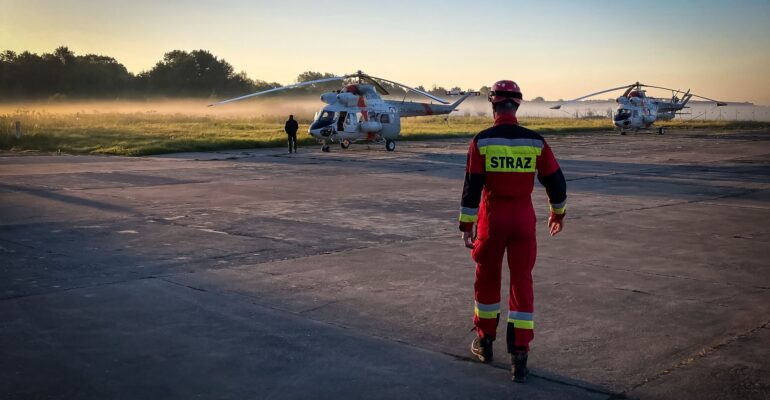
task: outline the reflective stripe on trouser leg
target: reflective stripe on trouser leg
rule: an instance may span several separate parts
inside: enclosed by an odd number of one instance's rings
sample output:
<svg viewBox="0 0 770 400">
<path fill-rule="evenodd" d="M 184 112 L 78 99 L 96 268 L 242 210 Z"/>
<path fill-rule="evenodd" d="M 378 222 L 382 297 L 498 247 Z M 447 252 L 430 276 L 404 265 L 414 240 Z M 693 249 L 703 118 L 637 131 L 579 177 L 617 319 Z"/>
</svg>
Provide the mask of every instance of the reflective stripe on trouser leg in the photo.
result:
<svg viewBox="0 0 770 400">
<path fill-rule="evenodd" d="M 533 338 L 534 328 L 534 322 L 532 318 L 532 313 L 528 312 L 510 311 L 508 315 L 507 325 L 506 340 L 509 352 L 512 353 L 517 350 L 529 351 L 529 344 Z"/>
<path fill-rule="evenodd" d="M 483 304 L 476 301 L 474 309 L 474 324 L 480 332 L 476 332 L 482 337 L 495 337 L 494 333 L 499 322 L 500 314 L 500 303 L 492 304 Z"/>
<path fill-rule="evenodd" d="M 475 299 L 477 306 L 473 321 L 480 337 L 496 338 L 496 330 L 499 319 L 500 287 L 502 260 L 505 249 L 504 242 L 490 238 L 482 234 L 477 241 L 472 253 L 472 257 L 477 263 L 474 286 Z"/>
<path fill-rule="evenodd" d="M 511 279 L 509 299 L 509 305 L 507 341 L 509 353 L 518 350 L 528 350 L 530 343 L 534 337 L 534 324 L 532 316 L 534 308 L 532 273 L 536 258 L 537 245 L 535 235 L 531 237 L 514 241 L 508 244 L 507 250 Z"/>
</svg>

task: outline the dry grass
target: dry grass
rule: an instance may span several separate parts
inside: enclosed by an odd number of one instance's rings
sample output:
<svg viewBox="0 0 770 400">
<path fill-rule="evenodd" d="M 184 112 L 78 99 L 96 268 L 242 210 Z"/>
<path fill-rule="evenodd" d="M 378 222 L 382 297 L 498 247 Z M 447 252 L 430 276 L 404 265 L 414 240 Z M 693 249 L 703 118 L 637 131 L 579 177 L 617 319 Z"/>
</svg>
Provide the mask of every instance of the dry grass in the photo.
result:
<svg viewBox="0 0 770 400">
<path fill-rule="evenodd" d="M 106 154 L 134 156 L 178 152 L 283 146 L 285 142 L 282 117 L 247 117 L 241 116 L 217 117 L 208 115 L 160 114 L 153 112 L 119 113 L 52 113 L 32 111 L 19 111 L 0 115 L 0 149 L 14 151 L 32 151 L 76 153 L 81 154 Z M 465 117 L 451 117 L 447 122 L 443 117 L 402 118 L 402 140 L 410 140 L 456 137 L 468 137 L 490 125 L 489 117 Z M 521 123 L 533 130 L 551 134 L 596 131 L 610 131 L 611 127 L 606 119 L 524 118 Z M 733 129 L 770 128 L 770 123 L 737 121 L 670 121 L 659 125 L 680 129 Z M 310 120 L 301 120 L 300 144 L 314 143 L 313 139 L 303 132 Z M 22 122 L 22 136 L 19 140 L 15 137 L 14 124 L 17 120 Z"/>
</svg>

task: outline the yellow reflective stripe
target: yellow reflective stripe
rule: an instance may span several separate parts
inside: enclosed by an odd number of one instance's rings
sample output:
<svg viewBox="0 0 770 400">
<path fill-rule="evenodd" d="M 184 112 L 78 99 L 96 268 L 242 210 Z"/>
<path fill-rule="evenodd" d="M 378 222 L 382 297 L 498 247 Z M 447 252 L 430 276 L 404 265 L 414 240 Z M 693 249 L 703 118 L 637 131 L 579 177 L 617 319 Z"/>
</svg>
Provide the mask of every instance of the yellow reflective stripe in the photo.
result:
<svg viewBox="0 0 770 400">
<path fill-rule="evenodd" d="M 469 215 L 460 213 L 459 220 L 461 222 L 476 222 L 477 220 L 477 216 L 475 215 Z"/>
<path fill-rule="evenodd" d="M 523 329 L 530 329 L 530 330 L 534 329 L 534 321 L 528 320 L 513 319 L 509 318 L 508 322 L 514 324 L 514 328 Z"/>
<path fill-rule="evenodd" d="M 479 147 L 479 151 L 481 155 L 486 155 L 493 154 L 491 155 L 510 154 L 529 154 L 537 156 L 541 155 L 542 148 L 534 146 L 517 146 L 495 145 L 488 145 Z"/>
<path fill-rule="evenodd" d="M 542 149 L 534 146 L 515 146 L 493 145 L 484 146 L 479 149 L 480 153 L 485 156 L 485 170 L 489 172 L 534 172 L 536 169 L 536 157 L 541 154 Z"/>
<path fill-rule="evenodd" d="M 477 308 L 475 310 L 475 315 L 480 318 L 491 319 L 497 318 L 499 314 L 499 310 L 497 311 L 482 311 Z"/>
<path fill-rule="evenodd" d="M 566 205 L 563 207 L 559 208 L 555 208 L 551 207 L 551 211 L 555 214 L 565 214 L 566 210 Z"/>
</svg>

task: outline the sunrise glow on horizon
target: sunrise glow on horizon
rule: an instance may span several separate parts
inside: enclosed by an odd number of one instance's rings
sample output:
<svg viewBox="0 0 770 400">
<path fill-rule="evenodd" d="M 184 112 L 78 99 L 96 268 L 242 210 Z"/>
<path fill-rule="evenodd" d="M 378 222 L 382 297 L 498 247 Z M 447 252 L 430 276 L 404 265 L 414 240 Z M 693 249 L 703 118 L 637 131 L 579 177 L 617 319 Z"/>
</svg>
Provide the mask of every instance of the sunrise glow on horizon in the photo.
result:
<svg viewBox="0 0 770 400">
<path fill-rule="evenodd" d="M 297 1 L 282 2 L 229 0 L 217 1 L 101 1 L 3 0 L 0 21 L 0 50 L 51 52 L 62 44 L 78 54 L 95 53 L 114 57 L 134 73 L 150 69 L 169 50 L 207 49 L 254 79 L 291 84 L 299 73 L 307 70 L 343 74 L 359 70 L 412 85 L 477 88 L 500 79 L 514 79 L 521 85 L 525 98 L 565 99 L 635 81 L 682 89 L 726 101 L 747 101 L 770 106 L 770 1 L 742 1 L 734 3 L 710 1 L 649 2 L 553 1 L 541 2 L 505 1 L 467 2 L 456 1 L 390 2 L 343 1 L 331 2 Z"/>
</svg>

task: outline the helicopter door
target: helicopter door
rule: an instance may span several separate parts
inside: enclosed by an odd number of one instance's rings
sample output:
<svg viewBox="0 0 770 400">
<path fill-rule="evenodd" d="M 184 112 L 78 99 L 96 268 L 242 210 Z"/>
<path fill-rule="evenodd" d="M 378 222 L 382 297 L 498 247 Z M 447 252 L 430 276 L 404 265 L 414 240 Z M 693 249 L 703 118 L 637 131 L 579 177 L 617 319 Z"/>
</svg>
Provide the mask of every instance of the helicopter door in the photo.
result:
<svg viewBox="0 0 770 400">
<path fill-rule="evenodd" d="M 346 119 L 347 116 L 347 112 L 343 111 L 342 110 L 339 114 L 337 121 L 337 131 L 339 132 L 344 130 L 344 126 Z"/>
<path fill-rule="evenodd" d="M 346 116 L 344 122 L 344 130 L 348 132 L 353 132 L 357 131 L 358 125 L 358 114 L 356 113 L 346 113 Z"/>
</svg>

